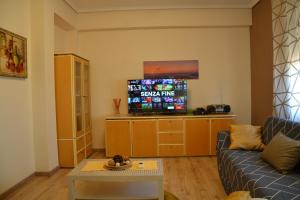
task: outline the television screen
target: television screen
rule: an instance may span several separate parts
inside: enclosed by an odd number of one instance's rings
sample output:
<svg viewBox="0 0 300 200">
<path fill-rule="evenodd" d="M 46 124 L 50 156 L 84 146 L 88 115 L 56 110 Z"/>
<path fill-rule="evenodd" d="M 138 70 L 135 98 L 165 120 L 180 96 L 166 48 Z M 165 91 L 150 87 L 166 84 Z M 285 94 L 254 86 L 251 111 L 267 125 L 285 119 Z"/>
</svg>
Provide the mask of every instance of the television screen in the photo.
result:
<svg viewBox="0 0 300 200">
<path fill-rule="evenodd" d="M 128 80 L 128 113 L 182 113 L 187 113 L 187 81 L 179 79 L 145 79 L 143 80 Z"/>
</svg>

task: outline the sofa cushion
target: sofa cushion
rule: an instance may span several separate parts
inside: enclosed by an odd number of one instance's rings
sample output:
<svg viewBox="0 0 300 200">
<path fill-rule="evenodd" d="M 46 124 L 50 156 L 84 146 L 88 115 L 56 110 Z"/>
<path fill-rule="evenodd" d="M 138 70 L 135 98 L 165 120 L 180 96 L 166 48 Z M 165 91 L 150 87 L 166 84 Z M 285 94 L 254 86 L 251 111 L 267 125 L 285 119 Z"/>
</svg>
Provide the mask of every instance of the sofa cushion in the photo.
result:
<svg viewBox="0 0 300 200">
<path fill-rule="evenodd" d="M 251 192 L 251 196 L 261 198 L 276 199 L 300 199 L 300 174 L 291 173 L 286 175 L 278 173 L 274 168 L 265 162 L 261 158 L 261 152 L 254 151 L 234 150 L 225 150 L 225 149 L 219 152 L 218 159 L 218 165 L 222 182 L 224 186 L 227 193 L 230 193 L 235 191 L 246 190 Z"/>
<path fill-rule="evenodd" d="M 263 130 L 262 139 L 264 144 L 268 144 L 271 140 L 277 133 L 281 131 L 284 134 L 291 138 L 298 140 L 300 140 L 300 122 L 296 122 L 282 119 L 274 117 L 269 117 L 266 121 L 264 125 Z M 299 174 L 300 172 L 300 163 L 298 163 L 295 168 L 295 172 L 296 170 Z"/>
<path fill-rule="evenodd" d="M 248 191 L 238 191 L 231 193 L 231 194 L 224 198 L 224 200 L 250 200 L 252 199 L 250 195 L 250 192 Z"/>
<path fill-rule="evenodd" d="M 230 144 L 229 149 L 236 149 L 255 150 L 262 150 L 264 146 L 261 139 L 261 127 L 259 126 L 254 126 L 246 124 L 241 124 L 239 125 L 230 125 L 230 139 L 231 143 Z"/>
<path fill-rule="evenodd" d="M 299 160 L 300 156 L 300 141 L 292 139 L 284 135 L 280 132 L 275 136 L 273 138 L 270 142 L 265 148 L 261 155 L 262 155 L 262 159 L 269 163 L 270 164 L 279 171 L 283 173 L 288 173 L 286 172 L 292 169 L 293 169 Z"/>
<path fill-rule="evenodd" d="M 268 199 L 262 198 L 251 198 L 250 193 L 249 191 L 238 191 L 231 193 L 231 194 L 224 198 L 224 200 L 266 200 Z"/>
</svg>

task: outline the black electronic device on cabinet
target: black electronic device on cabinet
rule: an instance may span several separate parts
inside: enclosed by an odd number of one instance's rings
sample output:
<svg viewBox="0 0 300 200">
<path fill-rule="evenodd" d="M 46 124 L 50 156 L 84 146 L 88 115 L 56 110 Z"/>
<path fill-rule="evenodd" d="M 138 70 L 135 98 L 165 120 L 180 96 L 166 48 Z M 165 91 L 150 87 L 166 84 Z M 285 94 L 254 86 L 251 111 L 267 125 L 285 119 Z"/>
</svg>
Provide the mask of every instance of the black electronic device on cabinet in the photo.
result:
<svg viewBox="0 0 300 200">
<path fill-rule="evenodd" d="M 207 113 L 207 112 L 204 108 L 200 107 L 202 108 L 196 108 L 193 112 L 194 115 L 206 115 Z"/>
<path fill-rule="evenodd" d="M 225 114 L 230 112 L 231 110 L 231 109 L 230 105 L 222 104 L 210 104 L 212 105 L 208 105 L 207 108 L 207 113 L 210 114 L 222 114 L 226 113 Z"/>
</svg>

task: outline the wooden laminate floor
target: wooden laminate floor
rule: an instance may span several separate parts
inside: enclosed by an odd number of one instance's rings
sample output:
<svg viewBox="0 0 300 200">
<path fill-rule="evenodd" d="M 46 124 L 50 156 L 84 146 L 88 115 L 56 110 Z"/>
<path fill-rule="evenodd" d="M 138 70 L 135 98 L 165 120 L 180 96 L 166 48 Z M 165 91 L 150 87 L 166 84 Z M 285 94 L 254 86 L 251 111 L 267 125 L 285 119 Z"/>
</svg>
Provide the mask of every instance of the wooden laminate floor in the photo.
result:
<svg viewBox="0 0 300 200">
<path fill-rule="evenodd" d="M 220 181 L 217 170 L 216 157 L 179 157 L 177 158 L 163 158 L 164 164 L 164 189 L 176 195 L 181 200 L 216 200 L 223 199 L 226 195 Z M 34 176 L 22 186 L 8 196 L 5 200 L 67 200 L 68 198 L 67 180 L 66 176 L 70 169 L 60 169 L 50 177 L 40 176 Z M 96 153 L 90 158 L 99 158 L 104 157 L 100 154 Z"/>
</svg>

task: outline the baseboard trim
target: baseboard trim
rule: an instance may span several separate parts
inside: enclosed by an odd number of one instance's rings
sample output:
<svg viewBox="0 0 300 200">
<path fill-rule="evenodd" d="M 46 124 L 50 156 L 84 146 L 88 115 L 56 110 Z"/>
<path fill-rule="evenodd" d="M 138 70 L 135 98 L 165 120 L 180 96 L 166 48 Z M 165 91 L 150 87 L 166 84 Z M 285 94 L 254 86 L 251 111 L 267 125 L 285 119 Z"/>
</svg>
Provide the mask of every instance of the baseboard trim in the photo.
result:
<svg viewBox="0 0 300 200">
<path fill-rule="evenodd" d="M 46 176 L 50 177 L 51 176 L 59 169 L 61 168 L 58 166 L 55 167 L 55 168 L 50 171 L 46 172 L 35 172 L 34 174 L 37 176 Z"/>
<path fill-rule="evenodd" d="M 30 175 L 19 182 L 5 191 L 4 193 L 0 194 L 0 200 L 3 200 L 11 194 L 21 187 L 31 179 L 35 176 L 46 176 L 50 177 L 51 176 L 57 171 L 59 171 L 57 170 L 61 168 L 58 166 L 56 167 L 50 171 L 48 172 L 35 172 Z"/>
<path fill-rule="evenodd" d="M 7 197 L 12 193 L 18 189 L 26 183 L 35 176 L 35 173 L 32 173 L 32 174 L 22 180 L 18 183 L 13 186 L 4 192 L 5 193 L 0 194 L 0 200 L 4 200 Z"/>
</svg>

